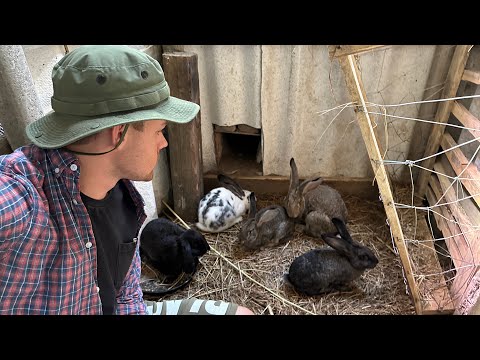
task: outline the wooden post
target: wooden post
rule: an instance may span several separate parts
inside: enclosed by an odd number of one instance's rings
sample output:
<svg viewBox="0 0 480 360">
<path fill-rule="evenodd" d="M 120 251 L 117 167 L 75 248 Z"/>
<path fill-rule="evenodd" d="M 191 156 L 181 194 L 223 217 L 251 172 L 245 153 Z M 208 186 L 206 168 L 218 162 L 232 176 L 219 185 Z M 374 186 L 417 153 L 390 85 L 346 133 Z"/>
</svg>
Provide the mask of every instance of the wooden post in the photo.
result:
<svg viewBox="0 0 480 360">
<path fill-rule="evenodd" d="M 353 55 L 347 55 L 338 59 L 345 75 L 347 87 L 353 102 L 359 105 L 356 112 L 359 126 L 370 158 L 371 163 L 378 185 L 393 238 L 397 247 L 417 314 L 422 314 L 421 299 L 415 282 L 409 256 L 404 241 L 403 233 L 396 210 L 392 193 L 390 187 L 388 175 L 382 160 L 382 155 L 368 112 L 366 105 L 367 101 L 358 66 Z"/>
<path fill-rule="evenodd" d="M 199 112 L 195 119 L 186 124 L 167 123 L 170 160 L 170 168 L 174 207 L 175 212 L 184 220 L 188 222 L 196 222 L 198 205 L 204 191 L 201 128 L 201 117 Z M 199 80 L 198 71 L 198 59 L 197 54 L 189 52 L 176 52 L 162 54 L 165 77 L 170 88 L 171 96 L 190 101 L 200 104 Z"/>
<path fill-rule="evenodd" d="M 455 50 L 442 94 L 442 99 L 455 97 L 461 80 L 468 57 L 469 51 L 472 45 L 458 45 Z M 436 153 L 438 150 L 445 127 L 444 125 L 436 125 L 433 128 L 426 146 L 424 157 L 428 157 Z M 444 123 L 448 122 L 451 110 L 453 105 L 453 101 L 445 101 L 439 103 L 435 117 L 436 122 Z M 416 194 L 423 197 L 425 194 L 431 172 L 420 168 L 416 185 Z M 427 169 L 432 169 L 435 161 L 435 157 L 430 157 L 422 162 L 421 166 Z"/>
</svg>

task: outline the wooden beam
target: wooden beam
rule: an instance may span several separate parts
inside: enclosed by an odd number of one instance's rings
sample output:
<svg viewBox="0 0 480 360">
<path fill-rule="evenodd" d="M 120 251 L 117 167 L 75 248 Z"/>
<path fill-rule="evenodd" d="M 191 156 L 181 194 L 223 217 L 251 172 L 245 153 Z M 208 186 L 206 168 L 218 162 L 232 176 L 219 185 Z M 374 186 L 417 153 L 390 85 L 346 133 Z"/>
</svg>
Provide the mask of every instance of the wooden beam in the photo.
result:
<svg viewBox="0 0 480 360">
<path fill-rule="evenodd" d="M 441 206 L 434 209 L 442 216 L 435 214 L 437 222 L 444 236 L 447 247 L 456 269 L 456 274 L 450 290 L 454 303 L 456 307 L 460 304 L 464 296 L 467 287 L 473 275 L 470 267 L 464 267 L 472 264 L 467 249 L 461 245 L 465 243 L 465 237 L 450 210 L 449 206 Z M 433 192 L 433 198 L 429 198 L 430 204 L 435 204 L 442 195 L 441 187 L 438 179 L 433 175 L 430 180 L 430 185 Z"/>
<path fill-rule="evenodd" d="M 356 178 L 332 177 L 330 178 L 323 178 L 323 183 L 336 189 L 343 196 L 353 195 L 371 201 L 378 200 L 378 188 L 371 178 Z M 286 195 L 289 187 L 289 177 L 285 176 L 265 176 L 263 175 L 255 176 L 231 175 L 243 188 L 248 190 L 253 191 L 257 194 L 265 194 Z M 204 185 L 205 193 L 219 186 L 217 179 L 217 174 L 211 173 L 204 174 Z M 299 179 L 302 181 L 305 179 Z"/>
<path fill-rule="evenodd" d="M 454 312 L 455 307 L 450 295 L 449 290 L 444 278 L 443 271 L 438 260 L 437 253 L 434 245 L 432 236 L 423 214 L 417 213 L 416 230 L 417 238 L 421 237 L 423 245 L 418 246 L 415 254 L 425 261 L 429 271 L 432 276 L 425 277 L 418 285 L 420 293 L 423 294 L 422 299 L 422 314 L 450 314 Z M 435 277 L 431 274 L 437 274 Z"/>
<path fill-rule="evenodd" d="M 468 191 L 478 205 L 480 206 L 480 173 L 473 162 L 468 165 L 469 161 L 460 149 L 461 148 L 456 148 L 445 153 L 445 154 L 457 176 L 461 176 L 462 178 L 473 179 L 471 180 L 461 180 L 461 182 Z M 444 150 L 449 149 L 457 145 L 449 133 L 445 133 L 442 138 L 441 145 Z"/>
<path fill-rule="evenodd" d="M 352 55 L 368 52 L 382 48 L 389 48 L 385 45 L 334 45 L 329 47 L 329 54 L 330 58 L 338 58 L 343 56 Z"/>
<path fill-rule="evenodd" d="M 452 220 L 456 221 L 460 231 L 463 234 L 461 239 L 457 244 L 462 260 L 461 266 L 475 263 L 480 263 L 480 240 L 477 232 L 471 232 L 474 230 L 473 225 L 467 215 L 459 204 L 457 197 L 449 179 L 443 176 L 439 176 L 437 181 L 439 182 L 441 194 L 444 194 L 443 200 L 450 204 L 448 206 L 449 211 L 452 216 Z M 444 171 L 442 164 L 437 162 L 434 167 L 436 171 L 443 173 Z"/>
<path fill-rule="evenodd" d="M 442 94 L 442 99 L 454 97 L 456 94 L 461 80 L 468 57 L 469 51 L 472 45 L 458 45 L 455 50 L 455 51 Z M 427 143 L 423 158 L 429 157 L 421 163 L 421 166 L 427 169 L 432 169 L 435 161 L 435 157 L 430 157 L 437 152 L 445 126 L 443 125 L 435 125 L 433 128 Z M 453 101 L 444 101 L 439 104 L 435 117 L 435 121 L 441 123 L 447 123 L 453 105 Z M 415 187 L 417 195 L 423 197 L 425 193 L 431 173 L 427 170 L 421 169 L 418 176 L 417 182 Z"/>
<path fill-rule="evenodd" d="M 197 116 L 190 122 L 186 124 L 177 124 L 169 121 L 167 128 L 168 132 L 171 179 L 175 212 L 185 221 L 192 222 L 196 220 L 197 216 L 198 204 L 204 194 L 201 125 L 200 111 Z M 163 67 L 166 80 L 170 88 L 171 95 L 181 99 L 200 104 L 198 68 L 198 59 L 197 54 L 187 52 L 163 53 Z"/>
<path fill-rule="evenodd" d="M 462 80 L 470 82 L 475 84 L 480 85 L 480 72 L 469 70 L 465 70 L 462 77 Z"/>
<path fill-rule="evenodd" d="M 458 226 L 463 235 L 457 245 L 462 258 L 463 266 L 468 265 L 472 267 L 463 269 L 467 289 L 471 280 L 477 271 L 477 267 L 473 264 L 480 264 L 480 230 L 475 230 L 474 225 L 478 226 L 480 223 L 472 223 L 468 215 L 458 201 L 458 197 L 454 189 L 451 185 L 451 181 L 446 177 L 440 175 L 439 180 L 442 193 L 446 195 L 444 198 L 449 204 L 448 206 L 453 219 L 457 221 Z M 444 175 L 445 171 L 441 162 L 436 162 L 434 169 Z M 462 295 L 462 302 L 466 293 L 465 291 Z"/>
<path fill-rule="evenodd" d="M 452 112 L 462 125 L 468 128 L 470 133 L 472 134 L 474 138 L 480 138 L 480 120 L 476 117 L 467 109 L 460 103 L 454 101 Z M 475 130 L 469 130 L 474 128 Z"/>
<path fill-rule="evenodd" d="M 421 301 L 416 283 L 414 279 L 412 268 L 407 250 L 404 242 L 404 238 L 400 222 L 396 210 L 387 172 L 382 161 L 382 153 L 379 146 L 366 105 L 366 93 L 361 78 L 359 69 L 354 57 L 350 54 L 345 57 L 338 58 L 345 77 L 347 88 L 353 102 L 357 104 L 358 108 L 356 113 L 358 122 L 377 182 L 384 206 L 387 217 L 389 221 L 391 232 L 398 250 L 402 264 L 404 268 L 407 281 L 417 314 L 421 314 L 422 310 Z"/>
</svg>

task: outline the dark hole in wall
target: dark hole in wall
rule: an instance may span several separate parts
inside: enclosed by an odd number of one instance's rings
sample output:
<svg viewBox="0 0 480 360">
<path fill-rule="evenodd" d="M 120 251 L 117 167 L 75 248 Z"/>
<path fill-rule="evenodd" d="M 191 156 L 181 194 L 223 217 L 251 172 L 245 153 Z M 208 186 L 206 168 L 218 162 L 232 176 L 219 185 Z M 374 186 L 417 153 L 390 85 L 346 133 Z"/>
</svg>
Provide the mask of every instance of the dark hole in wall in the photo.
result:
<svg viewBox="0 0 480 360">
<path fill-rule="evenodd" d="M 216 142 L 216 152 L 218 171 L 228 175 L 257 176 L 263 175 L 262 169 L 261 146 L 261 136 L 258 134 L 243 134 L 223 132 L 215 132 Z"/>
</svg>

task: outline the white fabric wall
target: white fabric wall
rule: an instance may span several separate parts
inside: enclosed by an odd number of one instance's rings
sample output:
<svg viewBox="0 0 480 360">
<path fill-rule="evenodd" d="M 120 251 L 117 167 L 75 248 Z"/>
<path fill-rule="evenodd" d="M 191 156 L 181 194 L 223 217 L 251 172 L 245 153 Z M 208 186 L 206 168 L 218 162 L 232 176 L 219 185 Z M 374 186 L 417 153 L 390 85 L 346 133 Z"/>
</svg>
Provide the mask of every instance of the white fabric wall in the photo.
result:
<svg viewBox="0 0 480 360">
<path fill-rule="evenodd" d="M 359 128 L 355 122 L 356 117 L 352 109 L 347 109 L 329 126 L 337 112 L 333 111 L 321 117 L 318 112 L 349 102 L 343 74 L 337 61 L 330 61 L 327 45 L 275 45 L 229 46 L 219 45 L 197 46 L 185 46 L 185 51 L 197 52 L 199 59 L 200 97 L 202 109 L 202 134 L 204 171 L 215 170 L 216 166 L 214 152 L 212 124 L 226 125 L 245 124 L 262 128 L 263 162 L 263 174 L 289 175 L 289 158 L 295 156 L 301 176 L 321 175 L 327 177 L 365 178 L 372 177 L 371 167 Z M 436 45 L 396 45 L 360 56 L 360 69 L 369 101 L 385 104 L 394 104 L 421 100 L 424 92 Z M 396 121 L 388 126 L 389 138 L 387 158 L 406 160 L 415 122 Z M 414 117 L 418 114 L 419 104 L 388 110 L 396 115 Z M 377 130 L 381 138 L 382 145 L 386 147 L 384 121 L 377 118 Z"/>
</svg>

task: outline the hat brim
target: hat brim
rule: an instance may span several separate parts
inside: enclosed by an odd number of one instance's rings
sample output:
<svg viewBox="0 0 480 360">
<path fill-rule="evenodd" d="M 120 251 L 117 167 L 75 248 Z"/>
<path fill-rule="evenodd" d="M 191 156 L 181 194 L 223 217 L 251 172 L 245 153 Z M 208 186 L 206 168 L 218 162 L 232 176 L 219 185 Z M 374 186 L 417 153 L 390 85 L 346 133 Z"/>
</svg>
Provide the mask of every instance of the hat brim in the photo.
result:
<svg viewBox="0 0 480 360">
<path fill-rule="evenodd" d="M 85 137 L 114 126 L 128 123 L 146 120 L 164 120 L 179 123 L 186 123 L 194 119 L 201 107 L 197 104 L 174 97 L 170 96 L 168 98 L 157 105 L 126 112 L 120 112 L 91 117 L 87 116 L 78 116 L 58 113 L 53 111 L 34 122 L 27 125 L 26 132 L 29 139 L 36 145 L 42 148 L 51 149 L 63 147 Z"/>
</svg>

